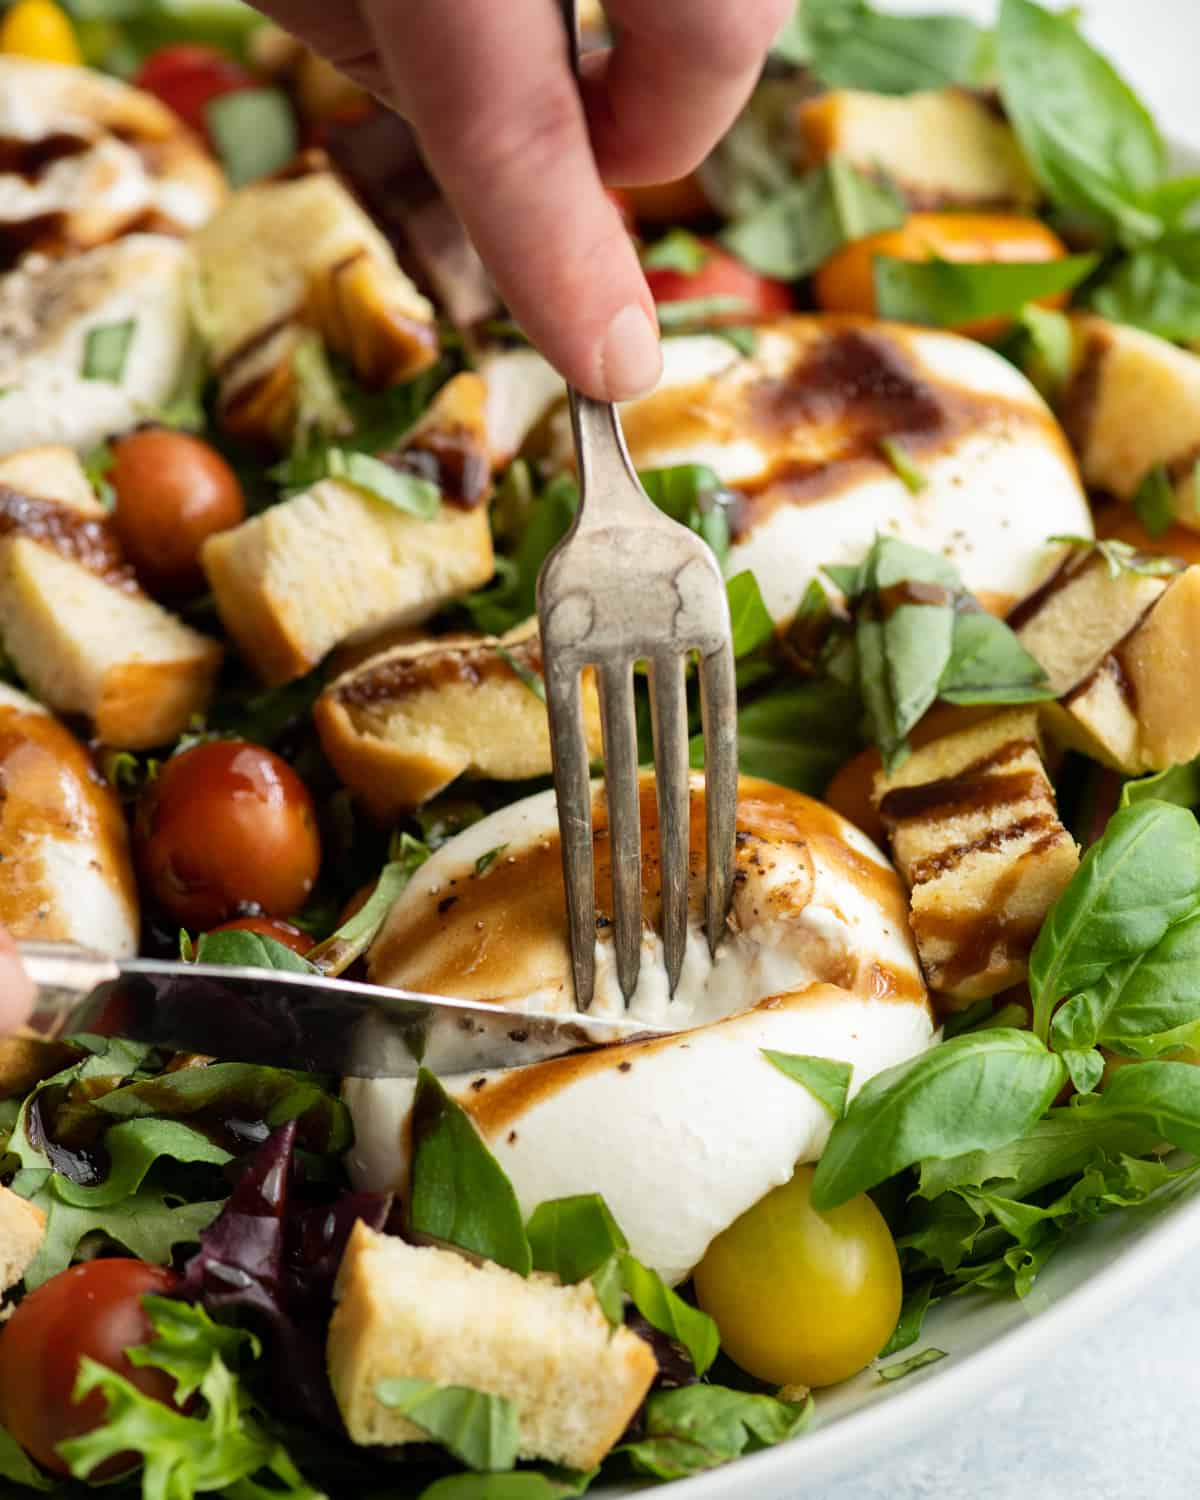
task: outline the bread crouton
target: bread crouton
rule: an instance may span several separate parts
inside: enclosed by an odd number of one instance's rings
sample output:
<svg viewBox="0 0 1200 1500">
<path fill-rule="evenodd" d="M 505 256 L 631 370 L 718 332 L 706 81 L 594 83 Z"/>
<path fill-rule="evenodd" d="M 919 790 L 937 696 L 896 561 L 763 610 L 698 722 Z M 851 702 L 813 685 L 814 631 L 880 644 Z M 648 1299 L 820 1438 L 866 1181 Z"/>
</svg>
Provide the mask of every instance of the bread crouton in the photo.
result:
<svg viewBox="0 0 1200 1500">
<path fill-rule="evenodd" d="M 800 103 L 799 125 L 808 161 L 816 163 L 836 155 L 867 174 L 881 174 L 894 183 L 914 209 L 959 208 L 963 207 L 1031 209 L 1039 200 L 1039 190 L 1010 125 L 989 101 L 962 89 L 949 88 L 896 96 L 839 88 Z"/>
<path fill-rule="evenodd" d="M 332 648 L 359 635 L 419 622 L 490 579 L 495 564 L 485 499 L 488 483 L 482 383 L 470 373 L 459 375 L 444 387 L 402 446 L 404 456 L 437 474 L 446 493 L 459 494 L 467 486 L 466 505 L 450 499 L 431 520 L 400 511 L 365 491 L 329 479 L 206 541 L 201 558 L 222 620 L 254 670 L 267 683 L 282 683 L 309 671 Z"/>
<path fill-rule="evenodd" d="M 531 682 L 540 683 L 543 675 L 540 640 L 532 622 L 498 640 L 491 637 L 448 637 L 399 646 L 375 656 L 335 680 L 316 703 L 313 717 L 327 756 L 343 782 L 355 790 L 373 816 L 386 821 L 431 799 L 462 774 L 513 781 L 549 774 L 552 769 L 546 706 Z M 582 693 L 590 754 L 597 759 L 601 752 L 599 708 L 590 672 Z"/>
<path fill-rule="evenodd" d="M 19 673 L 41 701 L 55 710 L 89 716 L 101 741 L 114 747 L 145 748 L 173 741 L 207 705 L 223 653 L 219 643 L 196 632 L 142 593 L 121 551 L 106 511 L 95 498 L 76 454 L 64 447 L 25 450 L 0 459 L 0 635 Z"/>
<path fill-rule="evenodd" d="M 1077 869 L 1079 851 L 1058 817 L 1053 790 L 1040 756 L 1036 709 L 1006 711 L 913 751 L 896 772 L 877 776 L 874 794 L 898 868 L 910 891 L 912 928 L 928 984 L 952 1010 L 1008 988 L 1026 976 L 1030 951 L 1048 911 Z"/>
<path fill-rule="evenodd" d="M 0 1187 L 0 1292 L 6 1292 L 18 1284 L 40 1248 L 45 1233 L 45 1216 L 42 1210 L 6 1187 Z M 0 1314 L 0 1320 L 7 1316 L 7 1311 Z"/>
<path fill-rule="evenodd" d="M 507 1398 L 518 1408 L 521 1459 L 543 1459 L 578 1470 L 593 1469 L 621 1437 L 654 1380 L 658 1366 L 650 1347 L 625 1327 L 610 1327 L 589 1281 L 566 1287 L 545 1276 L 524 1277 L 492 1263 L 476 1264 L 449 1250 L 414 1247 L 397 1238 L 376 1233 L 360 1221 L 355 1227 L 340 1267 L 327 1346 L 330 1381 L 349 1435 L 358 1444 L 394 1446 L 429 1440 L 422 1430 L 378 1400 L 378 1383 L 391 1378 L 418 1378 Z"/>
</svg>

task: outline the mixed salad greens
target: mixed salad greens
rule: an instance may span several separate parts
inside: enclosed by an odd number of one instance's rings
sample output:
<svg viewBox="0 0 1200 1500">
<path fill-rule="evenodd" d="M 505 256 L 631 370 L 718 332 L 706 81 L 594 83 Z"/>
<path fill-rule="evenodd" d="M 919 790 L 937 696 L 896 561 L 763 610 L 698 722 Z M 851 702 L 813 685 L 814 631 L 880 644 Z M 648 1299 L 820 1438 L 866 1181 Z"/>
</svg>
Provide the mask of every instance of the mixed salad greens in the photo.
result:
<svg viewBox="0 0 1200 1500">
<path fill-rule="evenodd" d="M 523 1222 L 512 1187 L 461 1107 L 427 1074 L 416 1093 L 412 1186 L 404 1201 L 353 1191 L 344 1163 L 353 1128 L 334 1079 L 154 1052 L 121 1039 L 119 1011 L 104 1034 L 16 1046 L 0 1075 L 3 1182 L 46 1217 L 0 1345 L 0 1475 L 7 1493 L 83 1494 L 101 1480 L 115 1497 L 421 1496 L 423 1500 L 545 1500 L 582 1494 L 596 1475 L 517 1465 L 516 1413 L 506 1398 L 418 1381 L 391 1381 L 378 1395 L 429 1436 L 402 1456 L 349 1444 L 325 1373 L 324 1342 L 341 1255 L 355 1222 L 570 1284 L 590 1279 L 606 1317 L 648 1340 L 660 1365 L 655 1387 L 603 1473 L 677 1479 L 795 1436 L 812 1418 L 814 1399 L 798 1383 L 755 1377 L 755 1335 L 711 1315 L 737 1277 L 737 1236 L 726 1243 L 730 1269 L 675 1292 L 636 1258 L 600 1197 L 549 1201 Z M 627 197 L 666 337 L 704 329 L 753 352 L 763 318 L 809 306 L 975 332 L 1055 396 L 1073 355 L 1068 302 L 1184 345 L 1200 338 L 1200 177 L 1175 177 L 1153 116 L 1065 13 L 1005 0 L 992 31 L 955 16 L 894 17 L 861 0 L 802 0 L 744 114 L 690 184 L 678 222 L 651 195 Z M 851 1091 L 848 1064 L 773 1052 L 769 1060 L 830 1113 L 833 1131 L 819 1163 L 786 1189 L 795 1228 L 779 1232 L 753 1209 L 738 1232 L 778 1257 L 765 1316 L 811 1315 L 862 1346 L 861 1365 L 917 1346 L 925 1312 L 941 1298 L 976 1291 L 1023 1294 L 1076 1227 L 1187 1186 L 1200 1166 L 1200 761 L 1134 779 L 1073 753 L 1054 766 L 1059 804 L 1085 855 L 1033 944 L 1027 985 L 951 1013 L 940 1045 Z M 128 808 L 138 843 L 148 952 L 335 974 L 354 971 L 396 897 L 429 853 L 489 811 L 547 783 L 461 782 L 389 829 L 365 819 L 323 755 L 309 716 L 332 668 L 265 691 L 232 659 L 210 713 L 179 742 L 148 753 L 96 749 L 98 766 Z M 1006 622 L 981 609 L 947 559 L 884 536 L 856 567 L 831 568 L 779 631 L 750 571 L 731 576 L 742 770 L 820 798 L 839 767 L 873 746 L 887 769 L 903 765 L 914 731 L 935 704 L 968 707 L 1049 701 L 1048 676 Z M 16 3 L 0 19 L 0 48 L 90 63 L 156 91 L 209 140 L 235 185 L 285 167 L 301 144 L 327 147 L 370 203 L 380 189 L 352 142 L 376 107 L 352 92 L 319 95 L 265 66 L 248 7 L 144 0 L 69 0 L 67 28 Z M 521 346 L 521 332 L 498 315 L 481 332 L 443 320 L 437 367 L 387 392 L 366 392 L 314 336 L 294 356 L 301 410 L 292 450 L 272 466 L 222 432 L 209 373 L 199 360 L 157 428 L 200 437 L 229 464 L 251 512 L 331 476 L 415 517 L 438 512 L 438 486 L 380 460 L 480 346 Z M 897 185 L 839 156 L 798 168 L 787 125 L 797 101 L 842 88 L 895 96 L 944 87 L 982 90 L 1013 129 L 1045 210 L 1020 232 L 960 211 L 916 211 Z M 579 498 L 573 480 L 517 457 L 501 477 L 491 513 L 497 573 L 438 622 L 499 635 L 531 617 L 538 567 L 570 524 Z M 653 500 L 728 559 L 739 497 L 708 467 L 691 463 L 642 475 Z M 1101 555 L 1111 573 L 1170 574 L 1175 480 L 1156 466 L 1137 493 L 1138 540 L 1060 538 Z M 268 861 L 255 830 L 233 837 L 228 753 L 250 745 L 294 777 Z M 107 444 L 87 464 L 101 497 L 128 510 L 137 487 Z M 845 1258 L 820 1265 L 802 1226 L 814 1211 L 843 1227 Z M 181 857 L 213 871 L 203 898 L 183 908 L 164 872 Z M 256 848 L 290 894 L 264 903 L 243 879 Z M 919 459 L 891 441 L 881 453 L 914 495 L 926 484 Z M 930 1347 L 879 1367 L 877 1379 L 896 1380 L 944 1356 Z M 89 354 L 101 377 L 124 362 L 119 328 Z M 903 1267 L 903 1308 L 870 1293 L 896 1271 Z M 183 611 L 212 624 L 212 601 L 193 585 Z"/>
</svg>

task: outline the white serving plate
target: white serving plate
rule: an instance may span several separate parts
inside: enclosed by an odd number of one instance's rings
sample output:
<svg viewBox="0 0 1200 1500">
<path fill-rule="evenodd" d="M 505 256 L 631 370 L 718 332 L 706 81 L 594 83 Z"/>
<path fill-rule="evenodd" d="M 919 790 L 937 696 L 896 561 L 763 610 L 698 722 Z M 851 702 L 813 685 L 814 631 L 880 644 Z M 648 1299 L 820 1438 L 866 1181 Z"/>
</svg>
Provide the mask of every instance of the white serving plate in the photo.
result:
<svg viewBox="0 0 1200 1500">
<path fill-rule="evenodd" d="M 885 1494 L 884 1466 L 891 1455 L 936 1427 L 944 1437 L 956 1412 L 981 1407 L 1001 1388 L 1100 1324 L 1116 1309 L 1142 1297 L 1200 1245 L 1200 1184 L 1138 1210 L 1119 1214 L 1077 1233 L 1050 1261 L 1025 1300 L 975 1294 L 950 1299 L 929 1312 L 920 1343 L 897 1359 L 932 1346 L 947 1352 L 948 1357 L 893 1384 L 884 1384 L 873 1369 L 818 1395 L 816 1416 L 811 1431 L 789 1444 L 751 1456 L 707 1474 L 662 1488 L 671 1500 L 782 1500 L 811 1494 L 820 1485 L 850 1476 L 877 1477 Z M 1141 91 L 1176 144 L 1180 167 L 1200 171 L 1200 96 L 1191 67 L 1163 63 L 1200 56 L 1200 0 L 1084 0 L 1085 29 Z M 884 0 L 887 9 L 917 12 L 957 9 L 985 22 L 995 15 L 995 0 Z M 1083 1493 L 1066 1474 L 1029 1499 Z M 1118 1487 L 1103 1494 L 1141 1500 L 1143 1493 L 1127 1475 L 1111 1474 Z M 646 1491 L 604 1485 L 590 1492 L 603 1500 Z M 1194 1390 L 1180 1392 L 1180 1401 L 1194 1401 Z M 1193 1475 L 1186 1492 L 1196 1493 Z"/>
</svg>

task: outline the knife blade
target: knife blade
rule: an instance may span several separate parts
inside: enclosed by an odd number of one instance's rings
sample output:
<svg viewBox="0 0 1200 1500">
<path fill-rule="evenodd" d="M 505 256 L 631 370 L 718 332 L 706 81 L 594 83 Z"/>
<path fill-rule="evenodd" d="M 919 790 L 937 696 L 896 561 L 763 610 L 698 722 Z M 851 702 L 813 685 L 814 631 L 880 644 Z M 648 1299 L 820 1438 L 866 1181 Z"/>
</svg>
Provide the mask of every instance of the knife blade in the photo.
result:
<svg viewBox="0 0 1200 1500">
<path fill-rule="evenodd" d="M 516 1066 L 616 1042 L 670 1034 L 628 1017 L 510 1011 L 498 1006 L 298 972 L 139 958 L 116 960 L 70 943 L 21 943 L 21 956 L 38 989 L 31 1027 L 46 1038 L 93 1032 L 227 1060 L 362 1078 L 412 1077 L 422 1065 L 441 1075 Z"/>
</svg>

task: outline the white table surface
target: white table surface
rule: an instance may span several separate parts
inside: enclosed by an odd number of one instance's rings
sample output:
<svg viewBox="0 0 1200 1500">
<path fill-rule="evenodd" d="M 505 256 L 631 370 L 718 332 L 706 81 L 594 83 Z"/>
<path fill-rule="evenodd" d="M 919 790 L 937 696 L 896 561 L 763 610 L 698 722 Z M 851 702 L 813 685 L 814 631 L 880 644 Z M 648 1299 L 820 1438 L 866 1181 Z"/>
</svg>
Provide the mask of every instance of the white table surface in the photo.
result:
<svg viewBox="0 0 1200 1500">
<path fill-rule="evenodd" d="M 1081 1342 L 1069 1345 L 973 1410 L 955 1414 L 936 1439 L 927 1436 L 835 1484 L 796 1493 L 794 1500 L 1103 1500 L 1195 1500 L 1200 1491 L 1200 1247 L 1165 1283 L 1146 1288 L 1143 1297 L 1113 1313 Z M 1200 0 L 1083 0 L 1089 30 L 1151 102 L 1172 137 L 1200 150 Z M 888 8 L 930 11 L 948 7 L 943 0 L 897 0 Z M 985 19 L 995 13 L 993 0 L 964 0 L 956 6 Z"/>
</svg>

